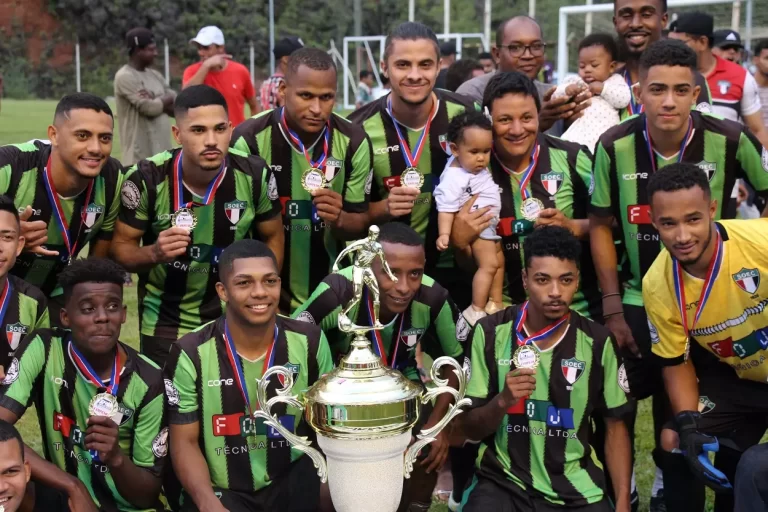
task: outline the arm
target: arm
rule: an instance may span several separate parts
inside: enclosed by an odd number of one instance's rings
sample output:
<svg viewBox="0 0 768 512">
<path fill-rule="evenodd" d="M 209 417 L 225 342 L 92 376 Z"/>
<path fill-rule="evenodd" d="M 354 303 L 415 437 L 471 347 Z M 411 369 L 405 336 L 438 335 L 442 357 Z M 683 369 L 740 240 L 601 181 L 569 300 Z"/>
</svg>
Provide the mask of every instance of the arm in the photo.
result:
<svg viewBox="0 0 768 512">
<path fill-rule="evenodd" d="M 610 104 L 614 108 L 618 110 L 621 109 L 626 108 L 631 99 L 631 91 L 621 75 L 613 74 L 609 79 L 604 82 L 600 96 Z"/>
<path fill-rule="evenodd" d="M 621 418 L 605 418 L 606 427 L 605 450 L 606 464 L 612 482 L 616 500 L 616 512 L 627 512 L 631 511 L 630 497 L 631 475 L 632 471 L 631 464 L 631 452 L 629 436 L 626 426 Z"/>
<path fill-rule="evenodd" d="M 763 164 L 763 156 L 767 150 L 749 129 L 745 127 L 740 135 L 738 146 L 736 153 L 736 158 L 740 164 L 740 168 L 737 177 L 744 178 L 761 197 L 765 198 L 768 194 L 768 163 Z M 768 205 L 762 213 L 762 217 L 768 217 Z"/>
<path fill-rule="evenodd" d="M 437 248 L 442 251 L 446 250 L 449 246 L 451 229 L 452 227 L 455 214 L 454 212 L 438 212 L 438 231 L 439 235 L 437 241 Z"/>
<path fill-rule="evenodd" d="M 768 147 L 768 130 L 764 124 L 762 118 L 762 107 L 760 97 L 759 89 L 756 81 L 750 73 L 746 73 L 743 89 L 743 97 L 741 103 L 741 111 L 740 113 L 744 123 L 764 147 Z"/>
<path fill-rule="evenodd" d="M 170 424 L 170 442 L 171 458 L 175 472 L 184 489 L 188 492 L 192 500 L 201 512 L 214 512 L 226 510 L 214 493 L 206 460 L 200 449 L 199 440 L 200 430 L 199 421 L 186 424 Z"/>
<path fill-rule="evenodd" d="M 195 73 L 190 76 L 185 72 L 183 80 L 182 89 L 195 85 L 202 85 L 207 75 L 211 68 L 211 58 L 204 60 L 201 65 Z"/>
<path fill-rule="evenodd" d="M 118 73 L 115 78 L 114 87 L 115 95 L 123 97 L 137 109 L 142 116 L 153 118 L 163 114 L 165 104 L 162 98 L 150 98 L 148 94 L 142 87 L 138 79 L 131 73 Z"/>
<path fill-rule="evenodd" d="M 108 258 L 110 253 L 111 244 L 111 240 L 98 239 L 91 242 L 89 249 L 89 256 L 97 258 Z"/>
<path fill-rule="evenodd" d="M 284 230 L 281 215 L 278 214 L 270 219 L 256 223 L 256 228 L 262 241 L 270 248 L 275 255 L 278 263 L 278 270 L 282 269 L 284 254 L 284 247 L 285 243 L 284 236 Z"/>
<path fill-rule="evenodd" d="M 751 114 L 742 116 L 744 123 L 752 132 L 764 147 L 768 147 L 768 131 L 763 123 L 761 110 Z"/>
<path fill-rule="evenodd" d="M 670 401 L 674 416 L 683 411 L 697 411 L 699 402 L 698 383 L 695 370 L 689 359 L 681 364 L 670 366 L 665 366 L 662 371 L 664 382 Z"/>
<path fill-rule="evenodd" d="M 144 232 L 128 225 L 121 220 L 117 224 L 111 251 L 113 258 L 129 272 L 134 273 L 146 272 L 156 265 L 171 262 L 177 257 L 185 253 L 191 241 L 191 237 L 189 231 L 183 228 L 173 227 L 160 233 L 155 244 L 140 247 L 140 242 Z"/>
</svg>

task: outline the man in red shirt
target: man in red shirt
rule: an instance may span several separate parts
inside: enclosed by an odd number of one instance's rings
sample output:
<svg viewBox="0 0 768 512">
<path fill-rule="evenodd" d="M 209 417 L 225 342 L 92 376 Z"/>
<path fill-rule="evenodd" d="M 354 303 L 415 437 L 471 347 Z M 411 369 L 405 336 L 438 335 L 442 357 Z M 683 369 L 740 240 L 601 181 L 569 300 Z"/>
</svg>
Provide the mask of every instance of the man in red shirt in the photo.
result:
<svg viewBox="0 0 768 512">
<path fill-rule="evenodd" d="M 244 109 L 245 101 L 249 106 L 251 115 L 255 115 L 259 110 L 257 104 L 255 91 L 248 68 L 239 63 L 232 61 L 232 55 L 226 54 L 224 36 L 221 30 L 215 26 L 206 26 L 199 31 L 196 37 L 189 41 L 197 46 L 200 62 L 189 66 L 185 70 L 183 76 L 183 88 L 193 85 L 205 84 L 216 89 L 225 97 L 228 107 L 229 119 L 234 127 L 245 120 Z"/>
</svg>

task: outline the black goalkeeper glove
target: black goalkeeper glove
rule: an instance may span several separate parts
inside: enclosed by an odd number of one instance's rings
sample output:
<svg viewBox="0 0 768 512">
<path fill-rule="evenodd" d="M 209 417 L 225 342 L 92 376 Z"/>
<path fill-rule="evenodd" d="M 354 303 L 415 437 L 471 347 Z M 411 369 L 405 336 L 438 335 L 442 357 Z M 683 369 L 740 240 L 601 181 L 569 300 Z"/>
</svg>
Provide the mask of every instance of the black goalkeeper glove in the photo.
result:
<svg viewBox="0 0 768 512">
<path fill-rule="evenodd" d="M 717 452 L 719 448 L 718 438 L 698 432 L 698 422 L 701 416 L 699 412 L 689 411 L 684 411 L 675 416 L 680 442 L 680 447 L 693 474 L 716 492 L 729 492 L 733 490 L 732 485 L 724 474 L 713 466 L 708 457 L 708 452 Z"/>
</svg>

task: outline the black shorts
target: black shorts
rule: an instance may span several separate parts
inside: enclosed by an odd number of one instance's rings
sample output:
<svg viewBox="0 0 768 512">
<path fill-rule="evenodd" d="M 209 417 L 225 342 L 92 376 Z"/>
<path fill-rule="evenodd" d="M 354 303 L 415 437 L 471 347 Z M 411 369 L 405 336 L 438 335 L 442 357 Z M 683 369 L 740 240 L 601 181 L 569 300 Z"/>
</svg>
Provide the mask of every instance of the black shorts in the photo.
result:
<svg viewBox="0 0 768 512">
<path fill-rule="evenodd" d="M 140 352 L 158 365 L 162 369 L 168 356 L 171 346 L 176 340 L 140 334 Z"/>
<path fill-rule="evenodd" d="M 465 512 L 550 512 L 561 511 L 586 512 L 611 512 L 613 509 L 606 498 L 598 503 L 574 507 L 553 504 L 540 497 L 530 495 L 513 483 L 503 486 L 491 479 L 483 476 L 476 476 L 467 492 L 467 499 L 461 510 Z"/>
<path fill-rule="evenodd" d="M 225 508 L 231 512 L 316 512 L 319 506 L 320 496 L 320 480 L 312 461 L 309 456 L 302 456 L 298 461 L 294 463 L 289 471 L 265 488 L 255 492 L 247 493 L 219 489 L 214 487 L 214 491 Z M 198 512 L 198 508 L 185 492 L 183 491 L 181 512 Z"/>
</svg>

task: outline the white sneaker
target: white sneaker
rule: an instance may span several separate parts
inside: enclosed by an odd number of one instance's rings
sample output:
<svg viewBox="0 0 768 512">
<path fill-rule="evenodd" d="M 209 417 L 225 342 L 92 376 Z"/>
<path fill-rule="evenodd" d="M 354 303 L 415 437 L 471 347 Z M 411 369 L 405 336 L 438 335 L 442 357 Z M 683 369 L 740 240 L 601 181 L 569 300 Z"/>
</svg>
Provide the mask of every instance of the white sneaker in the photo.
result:
<svg viewBox="0 0 768 512">
<path fill-rule="evenodd" d="M 448 505 L 447 503 L 448 509 L 452 512 L 456 512 L 458 511 L 461 504 L 461 503 L 454 500 L 453 498 L 453 494 L 452 492 L 449 496 Z"/>
<path fill-rule="evenodd" d="M 462 312 L 462 314 L 469 325 L 474 326 L 477 321 L 487 315 L 484 311 L 480 310 L 476 310 L 471 304 L 469 307 Z"/>
</svg>

